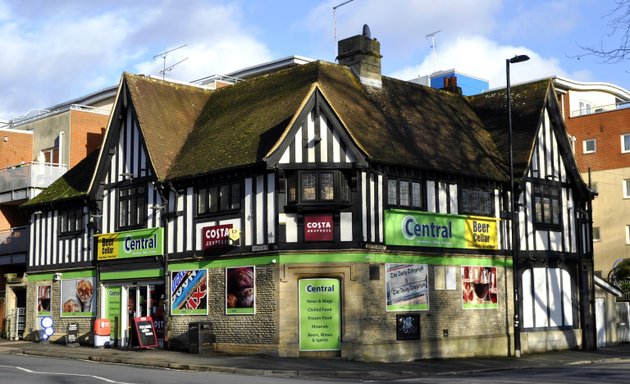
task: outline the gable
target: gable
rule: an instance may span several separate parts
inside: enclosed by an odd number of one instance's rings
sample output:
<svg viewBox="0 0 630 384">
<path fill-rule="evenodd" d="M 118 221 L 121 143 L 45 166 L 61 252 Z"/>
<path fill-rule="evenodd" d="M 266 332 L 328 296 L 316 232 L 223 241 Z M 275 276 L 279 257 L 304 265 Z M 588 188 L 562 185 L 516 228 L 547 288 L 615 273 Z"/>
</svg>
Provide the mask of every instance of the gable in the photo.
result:
<svg viewBox="0 0 630 384">
<path fill-rule="evenodd" d="M 363 168 L 367 163 L 365 155 L 354 143 L 352 139 L 320 91 L 315 87 L 313 91 L 294 121 L 288 127 L 276 144 L 265 157 L 269 169 L 280 166 L 285 167 L 294 165 L 331 163 L 338 164 L 354 164 Z"/>
</svg>

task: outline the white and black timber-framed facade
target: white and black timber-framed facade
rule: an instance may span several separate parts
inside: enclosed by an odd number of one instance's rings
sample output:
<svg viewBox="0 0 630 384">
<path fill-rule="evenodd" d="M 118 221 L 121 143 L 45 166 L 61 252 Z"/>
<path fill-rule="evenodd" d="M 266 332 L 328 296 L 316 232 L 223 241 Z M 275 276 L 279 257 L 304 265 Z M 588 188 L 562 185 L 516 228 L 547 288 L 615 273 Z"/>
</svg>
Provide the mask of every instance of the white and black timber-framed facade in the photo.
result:
<svg viewBox="0 0 630 384">
<path fill-rule="evenodd" d="M 152 316 L 162 347 L 187 350 L 190 323 L 207 322 L 212 326 L 213 349 L 230 353 L 265 353 L 281 356 L 341 357 L 369 361 L 399 361 L 423 358 L 513 354 L 514 302 L 520 303 L 522 353 L 553 349 L 591 347 L 593 334 L 590 301 L 592 263 L 590 207 L 592 196 L 578 175 L 549 80 L 514 88 L 515 153 L 519 208 L 519 300 L 514 300 L 507 150 L 505 91 L 471 97 L 380 76 L 379 42 L 364 35 L 340 41 L 340 65 L 315 62 L 279 71 L 215 90 L 124 73 L 104 143 L 90 172 L 74 172 L 29 204 L 35 234 L 29 265 L 29 326 L 36 332 L 41 287 L 51 286 L 51 317 L 63 327 L 69 321 L 110 318 L 119 331 L 112 338 L 119 346 L 132 344 L 130 328 L 133 317 Z M 94 241 L 76 249 L 84 255 L 72 262 L 51 234 L 59 230 L 63 206 L 82 207 L 83 227 L 77 233 Z M 94 285 L 93 307 L 65 305 L 83 279 Z M 373 51 L 368 59 L 354 50 L 358 44 Z M 57 257 L 46 257 L 53 248 Z"/>
</svg>

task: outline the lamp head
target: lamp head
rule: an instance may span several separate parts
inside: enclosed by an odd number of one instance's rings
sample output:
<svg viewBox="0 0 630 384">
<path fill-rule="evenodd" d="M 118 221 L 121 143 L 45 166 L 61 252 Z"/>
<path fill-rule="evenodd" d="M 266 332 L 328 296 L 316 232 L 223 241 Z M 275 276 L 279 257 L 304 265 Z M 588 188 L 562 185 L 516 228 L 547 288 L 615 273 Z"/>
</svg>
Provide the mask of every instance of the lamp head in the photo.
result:
<svg viewBox="0 0 630 384">
<path fill-rule="evenodd" d="M 512 58 L 507 60 L 509 61 L 508 62 L 512 64 L 526 61 L 530 59 L 529 56 L 525 55 L 516 55 Z"/>
</svg>

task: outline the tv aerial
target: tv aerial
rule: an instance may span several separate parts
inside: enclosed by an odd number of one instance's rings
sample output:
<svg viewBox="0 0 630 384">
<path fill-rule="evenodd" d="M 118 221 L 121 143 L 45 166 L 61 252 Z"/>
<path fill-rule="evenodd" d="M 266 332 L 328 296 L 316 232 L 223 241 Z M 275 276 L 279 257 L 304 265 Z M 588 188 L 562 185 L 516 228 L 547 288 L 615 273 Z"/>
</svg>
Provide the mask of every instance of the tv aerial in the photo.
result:
<svg viewBox="0 0 630 384">
<path fill-rule="evenodd" d="M 182 60 L 178 61 L 178 62 L 167 67 L 166 64 L 166 59 L 169 53 L 187 46 L 187 44 L 184 44 L 184 45 L 171 49 L 153 56 L 153 60 L 155 60 L 159 57 L 163 59 L 163 69 L 159 72 L 162 76 L 162 80 L 164 80 L 165 76 L 166 73 L 170 71 L 177 65 L 183 62 L 188 59 L 188 57 Z"/>
<path fill-rule="evenodd" d="M 429 39 L 430 37 L 431 41 L 431 47 L 432 51 L 433 61 L 434 73 L 436 70 L 436 64 L 435 45 L 435 35 L 436 35 L 441 32 L 441 30 L 437 30 L 437 31 L 430 33 L 425 36 L 425 38 Z"/>
</svg>

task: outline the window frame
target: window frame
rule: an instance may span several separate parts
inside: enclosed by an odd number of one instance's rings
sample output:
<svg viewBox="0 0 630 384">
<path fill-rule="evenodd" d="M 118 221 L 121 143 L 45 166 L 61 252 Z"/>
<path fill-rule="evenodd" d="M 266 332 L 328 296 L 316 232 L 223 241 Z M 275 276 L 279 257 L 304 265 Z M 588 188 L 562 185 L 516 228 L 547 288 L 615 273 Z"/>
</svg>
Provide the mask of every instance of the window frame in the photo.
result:
<svg viewBox="0 0 630 384">
<path fill-rule="evenodd" d="M 583 140 L 583 154 L 589 154 L 596 153 L 597 149 L 597 145 L 595 137 L 590 139 L 587 139 Z M 592 149 L 588 149 L 588 144 L 591 143 L 593 144 L 593 148 Z"/>
<path fill-rule="evenodd" d="M 198 187 L 195 192 L 195 212 L 197 217 L 208 216 L 236 212 L 240 211 L 242 207 L 242 183 L 239 181 L 231 181 L 222 183 L 202 186 Z"/>
<path fill-rule="evenodd" d="M 556 231 L 561 230 L 563 222 L 562 219 L 562 187 L 557 183 L 540 181 L 538 182 L 534 182 L 532 187 L 533 215 L 534 226 L 538 229 L 544 229 Z M 545 199 L 549 199 L 549 216 L 548 220 L 545 214 Z M 554 219 L 554 201 L 557 201 L 557 223 Z M 543 189 L 540 191 L 537 189 L 539 188 Z M 553 193 L 557 190 L 557 194 Z M 540 204 L 538 201 L 540 198 Z"/>
<path fill-rule="evenodd" d="M 286 204 L 289 206 L 319 206 L 342 205 L 351 205 L 352 197 L 352 189 L 350 183 L 352 177 L 342 170 L 334 169 L 308 169 L 304 170 L 297 170 L 288 174 L 285 179 L 286 187 Z M 307 192 L 305 184 L 309 179 L 313 182 Z"/>
<path fill-rule="evenodd" d="M 387 198 L 386 203 L 388 207 L 393 208 L 416 210 L 422 211 L 426 210 L 425 188 L 423 188 L 424 180 L 415 179 L 400 177 L 388 177 L 386 186 L 387 192 Z M 392 185 L 393 187 L 395 200 L 392 199 Z M 406 191 L 403 202 L 403 190 Z M 416 190 L 418 199 L 416 204 Z"/>
<path fill-rule="evenodd" d="M 138 183 L 118 187 L 117 190 L 118 203 L 117 201 L 118 217 L 116 225 L 119 230 L 126 230 L 146 227 L 147 219 L 147 203 L 148 189 L 146 183 Z M 134 192 L 122 195 L 124 191 Z M 135 220 L 130 220 L 133 216 Z M 134 214 L 132 216 L 132 210 Z M 129 220 L 124 220 L 126 218 Z"/>
<path fill-rule="evenodd" d="M 630 133 L 625 133 L 627 134 L 621 134 L 620 137 L 621 153 L 630 153 Z M 627 137 L 629 138 L 629 142 L 628 143 L 629 145 L 626 149 L 626 145 L 625 138 Z"/>
<path fill-rule="evenodd" d="M 622 193 L 623 199 L 630 199 L 630 178 L 627 178 L 622 180 Z"/>
<path fill-rule="evenodd" d="M 495 207 L 495 196 L 494 189 L 467 186 L 458 186 L 458 213 L 461 214 L 489 217 L 495 217 L 496 208 Z M 476 204 L 474 200 L 471 204 L 471 209 L 467 208 L 464 202 L 464 193 L 467 191 L 474 192 L 478 196 L 471 196 L 470 199 L 472 200 L 483 197 L 480 193 L 486 194 L 489 198 L 488 203 L 490 211 L 475 210 L 474 207 L 482 207 L 481 200 L 478 200 Z"/>
<path fill-rule="evenodd" d="M 593 242 L 600 242 L 601 240 L 601 231 L 600 227 L 593 227 L 592 230 L 592 238 Z M 597 233 L 597 237 L 596 235 Z"/>
<path fill-rule="evenodd" d="M 69 235 L 79 233 L 84 230 L 84 219 L 83 208 L 82 206 L 78 208 L 70 208 L 60 209 L 59 216 L 59 223 L 58 234 L 61 236 Z M 73 223 L 72 228 L 68 225 L 72 222 Z"/>
</svg>

